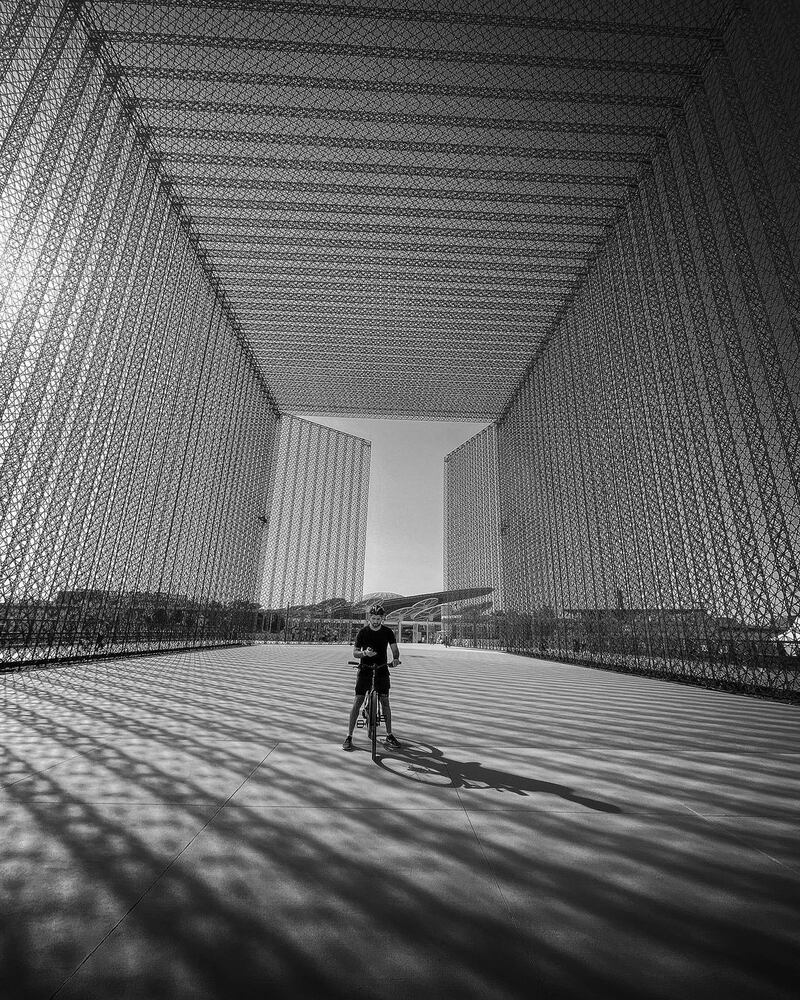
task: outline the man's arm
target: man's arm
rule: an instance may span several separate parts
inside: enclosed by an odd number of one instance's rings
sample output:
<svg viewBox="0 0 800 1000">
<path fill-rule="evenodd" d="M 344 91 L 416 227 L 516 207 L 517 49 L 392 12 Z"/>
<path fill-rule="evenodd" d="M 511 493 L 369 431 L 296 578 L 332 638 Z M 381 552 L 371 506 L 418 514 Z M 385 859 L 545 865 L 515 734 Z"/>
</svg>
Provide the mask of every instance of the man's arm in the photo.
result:
<svg viewBox="0 0 800 1000">
<path fill-rule="evenodd" d="M 354 658 L 359 659 L 375 655 L 371 646 L 367 645 L 363 648 L 358 643 L 363 640 L 362 634 L 360 633 L 356 638 L 353 650 L 353 654 Z"/>
<path fill-rule="evenodd" d="M 389 644 L 392 651 L 393 657 L 393 661 L 391 665 L 396 666 L 399 662 L 399 651 L 397 643 L 395 642 Z"/>
</svg>

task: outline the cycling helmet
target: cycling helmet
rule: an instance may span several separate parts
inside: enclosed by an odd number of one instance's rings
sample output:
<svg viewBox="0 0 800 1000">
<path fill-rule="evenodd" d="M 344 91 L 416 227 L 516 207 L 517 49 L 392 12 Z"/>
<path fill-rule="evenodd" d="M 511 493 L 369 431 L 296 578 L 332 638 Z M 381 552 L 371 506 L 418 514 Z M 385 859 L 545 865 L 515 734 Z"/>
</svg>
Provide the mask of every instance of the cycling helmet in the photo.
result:
<svg viewBox="0 0 800 1000">
<path fill-rule="evenodd" d="M 385 616 L 385 610 L 382 604 L 376 603 L 370 606 L 368 610 L 368 615 L 378 615 Z"/>
</svg>

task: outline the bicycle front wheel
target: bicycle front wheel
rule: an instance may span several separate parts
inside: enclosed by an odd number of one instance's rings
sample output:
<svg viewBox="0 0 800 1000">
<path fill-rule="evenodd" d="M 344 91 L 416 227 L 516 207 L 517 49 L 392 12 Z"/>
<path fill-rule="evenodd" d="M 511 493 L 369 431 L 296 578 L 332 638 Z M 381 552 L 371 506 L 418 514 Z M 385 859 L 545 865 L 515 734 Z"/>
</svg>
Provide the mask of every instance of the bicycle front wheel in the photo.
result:
<svg viewBox="0 0 800 1000">
<path fill-rule="evenodd" d="M 368 730 L 371 743 L 372 754 L 373 760 L 376 756 L 377 744 L 377 733 L 378 723 L 377 719 L 378 713 L 378 696 L 376 692 L 371 692 L 368 713 Z"/>
</svg>

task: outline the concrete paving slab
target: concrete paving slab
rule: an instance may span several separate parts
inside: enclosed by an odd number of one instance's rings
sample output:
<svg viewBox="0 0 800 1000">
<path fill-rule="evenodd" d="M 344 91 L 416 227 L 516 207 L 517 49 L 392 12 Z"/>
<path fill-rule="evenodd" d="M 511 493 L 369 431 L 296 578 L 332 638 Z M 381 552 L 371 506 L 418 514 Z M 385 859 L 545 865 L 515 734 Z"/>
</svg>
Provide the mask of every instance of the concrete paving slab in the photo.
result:
<svg viewBox="0 0 800 1000">
<path fill-rule="evenodd" d="M 730 835 L 763 854 L 768 858 L 800 875 L 800 820 L 796 815 L 786 819 L 738 814 L 733 816 L 723 816 L 715 815 L 710 818 L 714 825 L 724 829 Z"/>
<path fill-rule="evenodd" d="M 562 990 L 564 996 L 643 996 L 655 998 L 685 996 L 754 998 L 794 997 L 800 961 L 796 946 L 800 929 L 800 882 L 726 829 L 696 817 L 675 816 L 661 818 L 591 814 L 469 811 L 469 816 L 514 921 L 527 928 L 531 949 L 538 956 L 543 990 Z"/>
<path fill-rule="evenodd" d="M 157 802 L 212 799 L 223 801 L 229 797 L 274 748 L 274 743 L 232 743 L 192 746 L 182 742 L 169 746 L 160 741 L 137 738 L 111 745 L 105 743 L 53 765 L 45 772 L 38 772 L 24 780 L 24 796 L 49 799 L 71 796 L 86 802 L 112 801 L 139 802 Z"/>
<path fill-rule="evenodd" d="M 232 803 L 238 806 L 291 806 L 336 807 L 343 809 L 370 807 L 406 809 L 437 808 L 460 808 L 457 792 L 451 783 L 444 787 L 400 780 L 375 767 L 367 740 L 357 738 L 354 751 L 348 752 L 328 743 L 323 747 L 282 741 L 236 792 Z M 386 752 L 384 747 L 378 751 L 380 761 Z"/>
<path fill-rule="evenodd" d="M 521 750 L 486 750 L 475 746 L 472 753 L 399 751 L 398 755 L 416 763 L 422 781 L 428 773 L 435 782 L 444 768 L 466 808 L 547 809 L 558 811 L 593 810 L 612 813 L 696 812 L 703 815 L 743 813 L 779 817 L 795 814 L 800 821 L 800 756 L 795 755 L 682 751 L 638 752 L 604 748 L 602 752 Z"/>
<path fill-rule="evenodd" d="M 41 742 L 27 733 L 16 738 L 7 734 L 3 737 L 8 749 L 0 760 L 0 788 L 14 784 L 68 762 L 82 754 L 78 747 L 71 748 L 55 742 Z M 90 752 L 96 744 L 87 738 L 84 742 L 84 752 Z"/>
<path fill-rule="evenodd" d="M 239 672 L 232 675 L 230 653 L 252 653 L 246 649 L 179 653 L 138 659 L 69 664 L 54 668 L 2 676 L 6 697 L 4 726 L 9 733 L 31 731 L 76 739 L 124 733 L 145 738 L 189 738 L 201 734 L 207 738 L 225 740 L 262 737 L 271 717 L 290 724 L 286 711 L 277 708 L 280 693 L 267 676 L 262 652 L 258 662 L 239 661 Z"/>
<path fill-rule="evenodd" d="M 407 649 L 391 695 L 401 753 L 381 748 L 374 764 L 360 736 L 354 754 L 340 750 L 354 683 L 346 647 L 254 647 L 67 667 L 0 678 L 0 728 L 5 738 L 0 890 L 7 905 L 0 922 L 0 990 L 17 1000 L 45 997 L 101 998 L 357 997 L 515 1000 L 523 998 L 781 997 L 796 970 L 800 898 L 796 848 L 800 709 L 794 706 L 481 651 Z"/>
<path fill-rule="evenodd" d="M 418 660 L 406 657 L 393 689 L 393 703 L 397 699 L 399 715 L 413 731 L 409 734 L 420 741 L 462 746 L 529 747 L 557 748 L 562 746 L 659 748 L 664 747 L 800 752 L 800 731 L 797 706 L 767 702 L 759 699 L 641 677 L 534 659 L 479 651 L 441 650 L 431 646 Z M 458 712 L 450 711 L 451 704 L 458 704 Z"/>
<path fill-rule="evenodd" d="M 2 949 L 0 953 L 0 995 L 13 1000 L 51 996 L 135 905 L 220 808 L 217 802 L 197 803 L 182 807 L 172 803 L 89 803 L 65 795 L 61 800 L 26 799 L 19 785 L 0 796 L 0 812 L 3 817 L 3 863 L 0 867 Z"/>
<path fill-rule="evenodd" d="M 144 968 L 149 996 L 190 997 L 269 995 L 283 997 L 408 996 L 507 997 L 510 983 L 535 982 L 535 965 L 525 948 L 525 939 L 508 924 L 506 909 L 464 811 L 421 812 L 412 817 L 385 810 L 240 809 L 232 804 L 199 836 L 142 903 L 135 916 L 110 937 L 71 982 L 65 997 L 128 996 L 119 990 Z"/>
</svg>

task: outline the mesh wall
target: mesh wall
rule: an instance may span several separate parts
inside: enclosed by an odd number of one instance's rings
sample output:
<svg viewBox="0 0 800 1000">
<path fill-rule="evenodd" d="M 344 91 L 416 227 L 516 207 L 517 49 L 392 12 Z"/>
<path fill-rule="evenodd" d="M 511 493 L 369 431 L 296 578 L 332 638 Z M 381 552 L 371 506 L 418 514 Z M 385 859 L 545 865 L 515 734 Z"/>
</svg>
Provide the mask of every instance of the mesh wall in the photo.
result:
<svg viewBox="0 0 800 1000">
<path fill-rule="evenodd" d="M 78 24 L 72 4 L 21 4 L 5 20 L 0 65 L 4 86 L 0 114 L 0 411 L 0 629 L 3 664 L 229 640 L 252 628 L 263 540 L 269 457 L 278 419 L 276 410 L 170 190 L 97 48 Z"/>
<path fill-rule="evenodd" d="M 799 428 L 800 208 L 795 142 L 786 141 L 794 126 L 784 100 L 797 80 L 797 61 L 767 66 L 768 34 L 777 35 L 775 9 L 757 30 L 745 14 L 734 19 L 680 108 L 659 154 L 646 163 L 604 249 L 498 425 L 505 581 L 513 625 L 508 636 L 512 648 L 718 684 L 796 694 L 799 650 L 792 627 L 800 614 Z"/>
<path fill-rule="evenodd" d="M 481 622 L 480 632 L 486 640 L 497 631 L 494 626 L 494 612 L 504 608 L 502 560 L 500 545 L 500 503 L 498 475 L 497 426 L 492 424 L 446 456 L 444 464 L 444 591 L 475 587 L 492 587 L 492 597 L 476 598 L 450 604 L 442 616 L 445 631 L 455 639 L 464 638 L 467 632 L 474 636 L 476 622 Z"/>
<path fill-rule="evenodd" d="M 0 229 L 2 280 L 0 612 L 7 660 L 41 659 L 91 649 L 127 650 L 240 635 L 253 616 L 266 557 L 270 469 L 279 407 L 285 411 L 497 419 L 502 547 L 509 644 L 515 648 L 771 691 L 795 689 L 798 603 L 798 278 L 800 146 L 800 9 L 794 0 L 651 0 L 431 3 L 414 7 L 275 0 L 169 0 L 159 3 L 26 1 L 0 7 Z M 343 378 L 376 352 L 392 361 L 373 379 Z"/>
<path fill-rule="evenodd" d="M 363 585 L 370 459 L 371 447 L 369 441 L 299 418 L 287 415 L 282 417 L 275 466 L 275 487 L 269 522 L 265 568 L 261 600 L 265 608 L 283 611 L 288 607 L 309 606 L 337 598 L 342 602 L 354 602 L 362 596 Z"/>
</svg>

